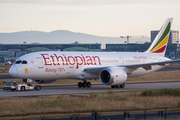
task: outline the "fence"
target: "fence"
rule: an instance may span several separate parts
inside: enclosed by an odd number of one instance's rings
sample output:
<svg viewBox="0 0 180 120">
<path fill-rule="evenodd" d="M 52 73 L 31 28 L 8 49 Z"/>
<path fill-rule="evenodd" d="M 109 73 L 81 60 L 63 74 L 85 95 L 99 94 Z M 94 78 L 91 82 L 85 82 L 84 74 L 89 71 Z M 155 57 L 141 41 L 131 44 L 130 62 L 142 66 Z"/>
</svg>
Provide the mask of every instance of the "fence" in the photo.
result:
<svg viewBox="0 0 180 120">
<path fill-rule="evenodd" d="M 85 120 L 85 119 L 82 119 L 82 116 L 79 115 L 85 114 L 86 115 L 86 120 L 120 120 L 127 120 L 131 118 L 132 119 L 142 119 L 146 120 L 149 117 L 154 117 L 163 118 L 166 120 L 166 118 L 172 114 L 175 115 L 175 113 L 177 113 L 179 116 L 180 118 L 180 112 L 174 112 L 169 113 L 169 111 L 180 111 L 180 107 L 159 107 L 161 108 L 149 109 L 136 109 L 130 110 L 132 109 L 112 109 L 100 110 L 96 109 L 92 110 L 81 110 L 65 111 L 61 111 L 43 112 L 28 113 L 18 114 L 13 114 L 15 115 L 10 114 L 4 115 L 0 115 L 0 117 L 12 117 L 34 115 L 44 115 L 43 117 L 41 116 L 41 117 L 43 120 L 48 117 L 44 117 L 46 116 L 54 114 L 59 115 L 59 118 L 57 119 L 61 119 L 60 116 L 61 115 L 65 115 L 66 113 L 68 117 L 69 116 L 67 120 L 75 120 L 73 119 L 80 120 Z M 117 115 L 115 116 L 109 114 L 113 114 L 112 113 Z M 168 115 L 167 113 L 168 110 Z M 70 116 L 68 115 L 71 114 Z M 110 115 L 107 115 L 108 114 Z"/>
</svg>

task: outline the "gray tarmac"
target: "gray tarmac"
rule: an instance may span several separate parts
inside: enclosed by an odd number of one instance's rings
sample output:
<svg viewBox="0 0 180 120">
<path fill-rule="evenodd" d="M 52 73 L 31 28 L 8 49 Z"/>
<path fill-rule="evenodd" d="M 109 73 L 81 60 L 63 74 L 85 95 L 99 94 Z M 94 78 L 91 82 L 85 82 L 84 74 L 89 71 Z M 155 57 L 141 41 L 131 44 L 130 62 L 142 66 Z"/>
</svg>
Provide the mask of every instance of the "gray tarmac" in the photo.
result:
<svg viewBox="0 0 180 120">
<path fill-rule="evenodd" d="M 131 91 L 146 90 L 154 89 L 171 88 L 180 88 L 180 82 L 167 82 L 163 83 L 146 83 L 130 84 L 126 84 L 125 88 L 111 88 L 111 86 L 101 85 L 92 85 L 92 87 L 90 88 L 79 88 L 76 86 L 61 86 L 45 87 L 41 87 L 43 88 L 39 91 L 34 90 L 28 91 L 5 91 L 1 89 L 0 90 L 0 96 L 3 97 L 13 97 L 17 96 L 28 97 L 44 95 L 53 95 L 68 94 L 66 95 L 73 94 L 79 94 L 81 93 L 86 94 L 93 93 L 106 92 L 110 91 L 117 92 Z"/>
</svg>

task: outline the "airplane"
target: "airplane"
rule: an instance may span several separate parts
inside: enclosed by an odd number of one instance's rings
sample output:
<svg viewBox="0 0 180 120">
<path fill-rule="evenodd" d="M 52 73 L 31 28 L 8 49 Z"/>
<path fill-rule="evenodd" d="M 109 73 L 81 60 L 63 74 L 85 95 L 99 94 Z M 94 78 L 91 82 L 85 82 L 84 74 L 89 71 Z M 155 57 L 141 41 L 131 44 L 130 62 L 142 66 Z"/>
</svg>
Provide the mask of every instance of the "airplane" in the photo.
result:
<svg viewBox="0 0 180 120">
<path fill-rule="evenodd" d="M 172 22 L 173 18 L 168 18 L 164 23 L 161 28 L 159 32 L 150 46 L 145 52 L 76 52 L 54 51 L 46 51 L 30 53 L 19 57 L 11 67 L 9 71 L 9 74 L 14 77 L 23 79 L 24 83 L 25 82 L 30 79 L 35 81 L 35 82 L 40 84 L 43 83 L 50 83 L 55 81 L 58 79 L 69 79 L 82 80 L 83 82 L 78 82 L 78 87 L 81 88 L 91 87 L 91 83 L 86 80 L 96 79 L 100 79 L 101 83 L 105 85 L 109 85 L 113 88 L 124 88 L 125 86 L 124 82 L 126 81 L 128 77 L 135 77 L 143 75 L 148 74 L 161 69 L 171 64 L 180 62 L 180 60 L 172 60 L 168 58 L 164 57 L 166 50 Z"/>
</svg>

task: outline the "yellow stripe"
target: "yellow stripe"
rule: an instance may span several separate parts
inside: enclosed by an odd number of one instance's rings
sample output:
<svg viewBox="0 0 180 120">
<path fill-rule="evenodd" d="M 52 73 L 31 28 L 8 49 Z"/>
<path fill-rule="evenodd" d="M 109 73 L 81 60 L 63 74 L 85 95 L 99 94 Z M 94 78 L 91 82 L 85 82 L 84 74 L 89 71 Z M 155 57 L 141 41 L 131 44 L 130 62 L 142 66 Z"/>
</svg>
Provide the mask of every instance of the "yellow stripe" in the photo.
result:
<svg viewBox="0 0 180 120">
<path fill-rule="evenodd" d="M 165 36 L 167 37 L 155 48 L 150 52 L 153 52 L 159 49 L 165 45 L 167 43 L 168 39 L 169 36 Z"/>
</svg>

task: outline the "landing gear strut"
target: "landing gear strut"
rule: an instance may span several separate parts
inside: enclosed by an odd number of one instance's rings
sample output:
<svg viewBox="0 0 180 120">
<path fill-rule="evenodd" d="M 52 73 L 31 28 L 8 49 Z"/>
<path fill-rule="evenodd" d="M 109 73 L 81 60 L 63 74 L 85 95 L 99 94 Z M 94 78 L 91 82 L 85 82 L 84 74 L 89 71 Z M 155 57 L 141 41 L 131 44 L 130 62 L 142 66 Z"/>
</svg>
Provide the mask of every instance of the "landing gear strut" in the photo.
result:
<svg viewBox="0 0 180 120">
<path fill-rule="evenodd" d="M 111 88 L 124 88 L 125 86 L 124 82 L 123 84 L 119 85 L 111 85 Z"/>
<path fill-rule="evenodd" d="M 79 82 L 78 85 L 79 88 L 83 87 L 84 88 L 88 87 L 89 89 L 91 86 L 91 82 L 87 82 L 86 80 L 82 80 L 85 82 Z"/>
</svg>

